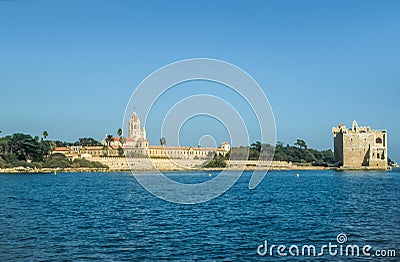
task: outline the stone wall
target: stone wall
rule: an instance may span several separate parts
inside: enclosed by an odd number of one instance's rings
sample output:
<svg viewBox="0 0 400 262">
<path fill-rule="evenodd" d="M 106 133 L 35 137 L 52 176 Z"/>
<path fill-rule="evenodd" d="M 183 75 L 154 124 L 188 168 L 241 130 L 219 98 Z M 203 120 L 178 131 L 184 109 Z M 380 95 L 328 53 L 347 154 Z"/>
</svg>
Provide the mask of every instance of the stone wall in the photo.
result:
<svg viewBox="0 0 400 262">
<path fill-rule="evenodd" d="M 129 158 L 127 159 L 123 157 L 93 157 L 91 158 L 87 158 L 87 160 L 99 162 L 109 166 L 111 171 L 120 170 L 131 170 L 130 167 L 134 170 L 146 171 L 157 170 L 187 170 L 203 168 L 204 160 L 186 159 L 160 159 L 138 158 Z M 238 160 L 232 160 L 227 162 L 227 168 L 232 170 L 251 169 L 257 168 L 262 169 L 266 169 L 270 168 L 276 170 L 285 169 L 296 169 L 300 168 L 288 162 L 280 161 L 274 161 Z"/>
<path fill-rule="evenodd" d="M 112 157 L 93 157 L 91 158 L 87 158 L 87 160 L 99 162 L 109 166 L 110 170 L 141 170 L 145 171 L 156 170 L 180 170 L 191 169 L 202 166 L 203 160 L 183 159 L 160 159 L 138 158 Z"/>
</svg>

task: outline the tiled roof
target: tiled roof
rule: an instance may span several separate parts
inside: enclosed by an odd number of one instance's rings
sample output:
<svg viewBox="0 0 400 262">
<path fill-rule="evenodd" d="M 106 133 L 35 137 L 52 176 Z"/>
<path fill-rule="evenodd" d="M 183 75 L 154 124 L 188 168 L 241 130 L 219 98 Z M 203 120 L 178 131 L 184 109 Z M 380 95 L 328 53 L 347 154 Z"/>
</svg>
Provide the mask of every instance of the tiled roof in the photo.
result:
<svg viewBox="0 0 400 262">
<path fill-rule="evenodd" d="M 69 151 L 67 147 L 57 147 L 53 150 L 56 151 Z"/>
<path fill-rule="evenodd" d="M 157 146 L 151 145 L 147 148 L 152 149 L 170 150 L 180 150 L 185 151 L 189 150 L 200 151 L 207 151 L 216 150 L 216 148 L 197 147 L 181 146 L 182 147 L 176 146 Z"/>
</svg>

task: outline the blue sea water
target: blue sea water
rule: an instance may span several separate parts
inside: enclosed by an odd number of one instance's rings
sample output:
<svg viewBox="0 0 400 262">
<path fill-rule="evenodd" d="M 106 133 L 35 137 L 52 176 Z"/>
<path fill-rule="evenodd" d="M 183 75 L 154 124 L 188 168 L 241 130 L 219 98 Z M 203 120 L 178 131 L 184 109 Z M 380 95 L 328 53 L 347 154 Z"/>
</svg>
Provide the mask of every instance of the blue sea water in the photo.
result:
<svg viewBox="0 0 400 262">
<path fill-rule="evenodd" d="M 400 173 L 396 171 L 388 172 L 285 171 L 271 171 L 254 191 L 248 189 L 251 172 L 245 172 L 234 186 L 222 196 L 202 204 L 192 205 L 175 204 L 161 200 L 144 190 L 130 173 L 61 173 L 56 175 L 42 174 L 17 175 L 13 174 L 0 175 L 0 261 L 66 261 L 89 260 L 118 261 L 198 260 L 215 261 L 269 261 L 275 259 L 282 261 L 308 261 L 312 259 L 323 261 L 342 261 L 352 257 L 325 255 L 321 257 L 293 256 L 280 257 L 277 253 L 259 256 L 256 249 L 267 240 L 269 245 L 314 245 L 318 247 L 329 243 L 338 244 L 336 237 L 343 232 L 347 237 L 346 244 L 371 245 L 374 249 L 395 249 L 397 257 L 387 258 L 363 257 L 356 260 L 400 261 Z M 208 172 L 167 173 L 171 179 L 186 183 L 201 182 L 209 179 Z"/>
</svg>

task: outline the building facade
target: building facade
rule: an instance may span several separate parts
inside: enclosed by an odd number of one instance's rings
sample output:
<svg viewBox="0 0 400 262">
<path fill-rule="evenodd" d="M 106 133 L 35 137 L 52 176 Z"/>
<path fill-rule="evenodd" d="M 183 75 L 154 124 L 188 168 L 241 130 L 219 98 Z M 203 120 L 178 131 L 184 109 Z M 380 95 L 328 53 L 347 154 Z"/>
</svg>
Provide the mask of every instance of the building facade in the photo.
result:
<svg viewBox="0 0 400 262">
<path fill-rule="evenodd" d="M 225 156 L 229 152 L 223 144 L 218 148 L 199 147 L 181 146 L 149 146 L 148 151 L 148 155 L 153 158 L 160 158 L 181 159 L 209 159 L 213 158 L 215 154 L 220 154 L 218 155 Z"/>
<path fill-rule="evenodd" d="M 358 169 L 362 168 L 371 169 L 388 169 L 387 133 L 386 130 L 373 130 L 368 126 L 358 126 L 357 122 L 353 121 L 351 129 L 346 128 L 345 124 L 341 124 L 337 127 L 332 128 L 332 132 L 334 137 L 334 155 L 336 164 L 340 167 L 347 169 Z"/>
</svg>

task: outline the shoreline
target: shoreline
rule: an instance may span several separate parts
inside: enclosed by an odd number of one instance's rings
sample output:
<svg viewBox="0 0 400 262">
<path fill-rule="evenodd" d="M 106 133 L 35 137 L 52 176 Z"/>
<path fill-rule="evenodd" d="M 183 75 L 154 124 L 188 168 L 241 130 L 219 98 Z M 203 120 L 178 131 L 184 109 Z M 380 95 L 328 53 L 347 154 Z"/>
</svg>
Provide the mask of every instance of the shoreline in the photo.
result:
<svg viewBox="0 0 400 262">
<path fill-rule="evenodd" d="M 336 170 L 333 168 L 328 167 L 310 166 L 297 166 L 290 168 L 275 167 L 267 168 L 261 168 L 247 167 L 243 169 L 235 168 L 198 168 L 178 169 L 180 168 L 172 169 L 138 169 L 134 170 L 126 169 L 118 169 L 96 168 L 50 168 L 32 169 L 10 168 L 4 168 L 0 169 L 0 174 L 46 174 L 69 173 L 95 173 L 93 172 L 102 173 L 119 173 L 135 171 L 138 172 L 149 172 L 153 171 L 170 172 L 178 172 L 215 171 L 220 171 L 224 170 L 233 171 L 252 171 L 256 170 L 269 171 L 291 171 L 289 170 L 298 171 L 325 170 Z"/>
<path fill-rule="evenodd" d="M 264 171 L 307 171 L 330 170 L 334 170 L 338 172 L 352 171 L 356 172 L 367 171 L 385 171 L 396 170 L 396 167 L 389 167 L 386 169 L 381 168 L 361 167 L 357 168 L 337 167 L 305 165 L 301 165 L 285 162 L 270 162 L 250 163 L 247 161 L 244 163 L 233 162 L 224 168 L 210 168 L 200 167 L 192 162 L 192 164 L 180 165 L 177 163 L 171 164 L 171 160 L 157 160 L 153 165 L 149 165 L 144 162 L 143 158 L 136 163 L 132 163 L 129 166 L 126 160 L 124 164 L 119 163 L 116 166 L 114 161 L 102 163 L 107 164 L 108 168 L 90 168 L 86 167 L 72 168 L 63 168 L 59 167 L 51 168 L 38 168 L 24 167 L 0 168 L 0 174 L 46 174 L 69 173 L 111 173 L 136 172 L 150 172 L 154 171 L 167 172 L 206 172 L 227 170 L 228 171 L 253 171 L 257 170 Z M 128 168 L 133 165 L 136 168 Z"/>
</svg>

